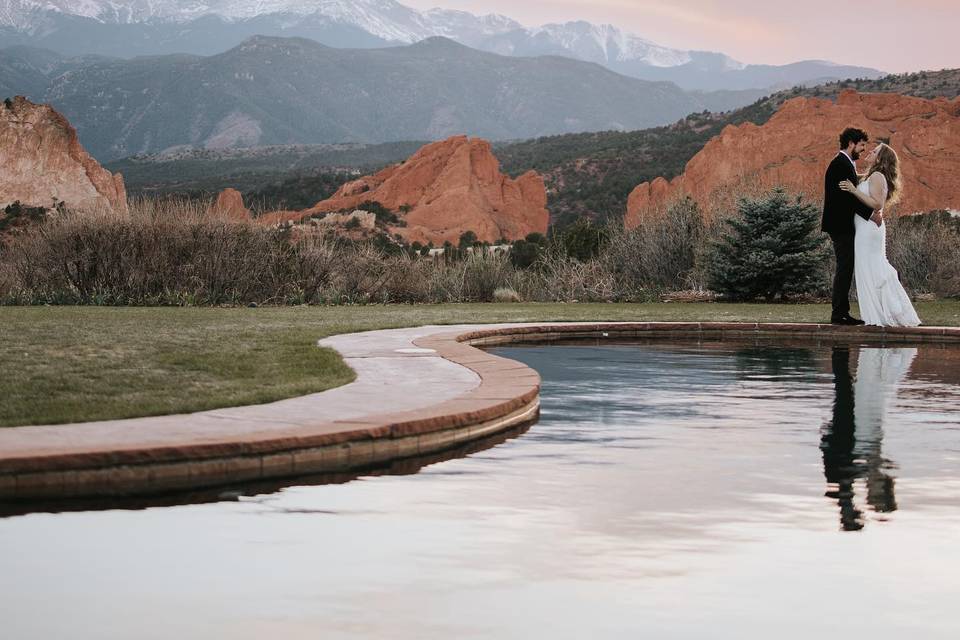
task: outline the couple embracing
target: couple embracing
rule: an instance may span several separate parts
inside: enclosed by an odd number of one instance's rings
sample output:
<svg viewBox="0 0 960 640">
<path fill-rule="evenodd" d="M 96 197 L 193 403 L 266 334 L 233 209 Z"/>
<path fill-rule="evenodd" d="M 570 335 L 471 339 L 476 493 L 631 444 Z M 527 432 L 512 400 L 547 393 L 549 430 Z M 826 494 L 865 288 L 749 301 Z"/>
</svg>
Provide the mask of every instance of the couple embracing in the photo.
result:
<svg viewBox="0 0 960 640">
<path fill-rule="evenodd" d="M 865 174 L 858 174 L 856 162 L 866 150 L 869 137 L 863 130 L 850 127 L 840 134 L 840 151 L 830 164 L 826 172 L 822 230 L 831 235 L 836 257 L 836 270 L 833 286 L 831 323 L 844 325 L 917 326 L 921 323 L 899 279 L 898 273 L 886 258 L 886 226 L 883 220 L 883 208 L 895 203 L 900 196 L 901 184 L 898 156 L 890 146 L 881 141 L 864 157 L 869 167 Z M 854 274 L 856 275 L 857 295 L 863 321 L 850 316 L 849 292 Z"/>
</svg>

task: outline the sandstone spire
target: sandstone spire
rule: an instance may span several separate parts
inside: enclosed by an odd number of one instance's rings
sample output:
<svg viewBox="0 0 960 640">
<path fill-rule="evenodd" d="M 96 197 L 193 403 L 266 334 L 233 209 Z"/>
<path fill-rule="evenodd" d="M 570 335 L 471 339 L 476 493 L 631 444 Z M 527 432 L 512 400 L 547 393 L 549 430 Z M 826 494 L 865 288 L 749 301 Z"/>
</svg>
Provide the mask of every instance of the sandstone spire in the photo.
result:
<svg viewBox="0 0 960 640">
<path fill-rule="evenodd" d="M 903 196 L 895 211 L 910 213 L 946 208 L 960 209 L 960 98 L 931 100 L 894 94 L 862 94 L 849 90 L 840 94 L 836 103 L 826 99 L 800 97 L 787 101 L 765 125 L 758 126 L 751 123 L 727 127 L 687 163 L 683 174 L 668 182 L 662 178 L 637 186 L 629 197 L 625 221 L 628 227 L 636 227 L 646 216 L 656 215 L 673 199 L 689 194 L 708 215 L 717 207 L 730 207 L 739 195 L 750 195 L 780 184 L 816 202 L 823 196 L 823 174 L 828 163 L 838 151 L 838 135 L 846 126 L 857 126 L 867 131 L 872 140 L 887 138 L 900 157 L 903 182 Z M 861 161 L 860 171 L 868 169 Z"/>
<path fill-rule="evenodd" d="M 317 213 L 358 209 L 363 202 L 374 201 L 399 215 L 406 225 L 391 227 L 390 232 L 403 236 L 406 241 L 441 244 L 445 241 L 456 243 L 463 232 L 474 231 L 480 241 L 495 242 L 503 237 L 509 240 L 522 238 L 532 232 L 545 233 L 549 222 L 544 182 L 538 174 L 531 171 L 514 180 L 502 173 L 488 141 L 458 136 L 425 146 L 403 163 L 391 166 L 378 173 L 345 184 L 330 198 L 296 215 L 301 219 Z"/>
<path fill-rule="evenodd" d="M 126 214 L 128 210 L 124 184 L 121 174 L 113 174 L 106 170 L 81 147 L 75 130 L 66 119 L 49 105 L 32 103 L 21 95 L 0 104 L 0 208 L 18 200 L 24 205 L 50 207 L 55 201 L 63 201 L 68 208 L 108 210 L 118 214 Z"/>
</svg>

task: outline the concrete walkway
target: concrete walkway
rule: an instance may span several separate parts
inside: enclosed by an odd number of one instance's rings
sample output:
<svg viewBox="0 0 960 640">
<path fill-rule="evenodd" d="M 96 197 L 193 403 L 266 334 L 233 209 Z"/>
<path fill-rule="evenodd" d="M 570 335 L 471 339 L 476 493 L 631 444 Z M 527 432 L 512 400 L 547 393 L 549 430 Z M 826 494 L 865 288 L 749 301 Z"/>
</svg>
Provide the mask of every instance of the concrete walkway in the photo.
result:
<svg viewBox="0 0 960 640">
<path fill-rule="evenodd" d="M 4 459 L 25 456 L 37 456 L 68 451 L 79 453 L 134 446 L 139 447 L 186 446 L 219 442 L 223 439 L 283 433 L 294 427 L 313 425 L 320 421 L 356 421 L 378 414 L 413 410 L 439 403 L 470 391 L 480 385 L 480 376 L 473 371 L 443 358 L 433 350 L 423 350 L 413 343 L 414 339 L 442 332 L 464 332 L 477 329 L 483 325 L 460 325 L 447 327 L 425 327 L 341 335 L 320 341 L 319 345 L 337 350 L 357 375 L 356 382 L 323 392 L 260 405 L 235 407 L 185 414 L 47 426 L 32 426 L 0 429 L 0 471 Z"/>
<path fill-rule="evenodd" d="M 29 426 L 0 429 L 0 500 L 172 491 L 237 480 L 251 480 L 351 469 L 406 455 L 420 455 L 533 420 L 538 410 L 539 376 L 523 365 L 497 358 L 456 342 L 457 335 L 483 329 L 498 329 L 508 325 L 452 325 L 379 331 L 335 336 L 318 342 L 339 352 L 358 376 L 353 383 L 320 393 L 260 405 L 226 408 L 197 413 L 47 426 Z M 483 372 L 518 372 L 526 383 L 508 391 L 491 379 L 484 388 Z M 431 336 L 447 336 L 440 341 L 447 351 L 417 345 L 414 341 Z M 441 433 L 456 428 L 458 433 Z"/>
</svg>

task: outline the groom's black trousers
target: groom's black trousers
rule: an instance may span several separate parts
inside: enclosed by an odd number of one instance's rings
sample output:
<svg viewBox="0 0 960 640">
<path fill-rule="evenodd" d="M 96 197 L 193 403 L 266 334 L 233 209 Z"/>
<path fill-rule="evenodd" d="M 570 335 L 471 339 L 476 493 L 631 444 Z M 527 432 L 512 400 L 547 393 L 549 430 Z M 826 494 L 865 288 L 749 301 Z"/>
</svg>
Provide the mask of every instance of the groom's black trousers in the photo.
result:
<svg viewBox="0 0 960 640">
<path fill-rule="evenodd" d="M 832 310 L 831 321 L 849 316 L 850 309 L 849 294 L 854 272 L 854 240 L 854 234 L 830 233 L 834 248 L 836 260 L 836 270 L 833 283 Z"/>
</svg>

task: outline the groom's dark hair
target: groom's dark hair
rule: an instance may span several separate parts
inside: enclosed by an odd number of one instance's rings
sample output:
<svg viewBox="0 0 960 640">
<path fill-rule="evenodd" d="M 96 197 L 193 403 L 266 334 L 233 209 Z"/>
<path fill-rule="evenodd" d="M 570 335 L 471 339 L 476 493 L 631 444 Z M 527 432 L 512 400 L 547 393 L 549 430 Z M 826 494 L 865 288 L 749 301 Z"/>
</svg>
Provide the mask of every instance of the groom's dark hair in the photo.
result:
<svg viewBox="0 0 960 640">
<path fill-rule="evenodd" d="M 840 148 L 844 149 L 851 143 L 858 144 L 856 143 L 869 141 L 869 137 L 867 133 L 861 129 L 852 127 L 848 127 L 840 134 L 839 139 Z"/>
</svg>

